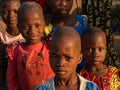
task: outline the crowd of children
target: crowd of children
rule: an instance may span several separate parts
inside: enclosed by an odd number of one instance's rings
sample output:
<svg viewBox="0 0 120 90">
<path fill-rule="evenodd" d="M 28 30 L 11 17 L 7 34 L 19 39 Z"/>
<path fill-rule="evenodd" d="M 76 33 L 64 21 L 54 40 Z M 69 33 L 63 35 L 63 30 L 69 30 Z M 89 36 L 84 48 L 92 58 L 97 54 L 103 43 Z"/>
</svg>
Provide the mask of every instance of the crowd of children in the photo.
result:
<svg viewBox="0 0 120 90">
<path fill-rule="evenodd" d="M 37 90 L 98 90 L 97 86 L 94 83 L 87 80 L 80 76 L 81 75 L 76 74 L 76 69 L 77 65 L 81 62 L 82 58 L 81 47 L 81 40 L 79 35 L 72 27 L 64 26 L 62 27 L 57 29 L 54 35 L 53 36 L 50 47 L 50 58 L 49 58 L 52 69 L 54 71 L 55 75 L 55 77 L 50 80 L 46 83 L 41 86 L 38 87 Z"/>
<path fill-rule="evenodd" d="M 78 5 L 76 9 L 77 10 L 75 14 L 70 14 L 71 8 L 72 10 L 73 3 L 78 3 L 77 0 L 37 0 L 34 2 L 32 2 L 36 0 L 22 0 L 22 1 L 26 1 L 21 4 L 20 0 L 1 0 L 1 16 L 7 27 L 6 30 L 2 30 L 0 33 L 0 73 L 1 71 L 0 78 L 0 90 L 59 90 L 101 90 L 120 90 L 120 71 L 115 67 L 109 65 L 103 62 L 110 61 L 106 58 L 107 54 L 107 41 L 106 36 L 102 29 L 98 27 L 88 27 L 89 24 L 86 16 L 81 14 L 81 9 Z"/>
</svg>

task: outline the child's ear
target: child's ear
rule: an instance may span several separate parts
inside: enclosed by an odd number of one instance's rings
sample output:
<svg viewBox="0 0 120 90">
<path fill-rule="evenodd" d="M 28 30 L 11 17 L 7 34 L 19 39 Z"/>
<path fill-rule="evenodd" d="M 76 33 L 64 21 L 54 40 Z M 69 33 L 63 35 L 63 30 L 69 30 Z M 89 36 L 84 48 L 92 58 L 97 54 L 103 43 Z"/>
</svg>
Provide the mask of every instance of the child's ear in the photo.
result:
<svg viewBox="0 0 120 90">
<path fill-rule="evenodd" d="M 79 55 L 78 62 L 78 64 L 81 63 L 83 55 L 81 52 Z"/>
</svg>

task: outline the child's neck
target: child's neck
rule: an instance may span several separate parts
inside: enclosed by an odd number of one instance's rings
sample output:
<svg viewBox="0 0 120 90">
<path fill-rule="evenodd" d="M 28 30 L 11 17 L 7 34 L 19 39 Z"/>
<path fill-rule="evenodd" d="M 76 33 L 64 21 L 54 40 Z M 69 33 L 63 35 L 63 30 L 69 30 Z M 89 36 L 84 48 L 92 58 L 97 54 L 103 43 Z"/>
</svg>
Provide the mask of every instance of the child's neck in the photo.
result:
<svg viewBox="0 0 120 90">
<path fill-rule="evenodd" d="M 13 28 L 9 27 L 6 29 L 6 30 L 8 34 L 13 35 L 11 36 L 16 36 L 20 34 L 20 33 L 17 27 L 11 27 Z"/>
<path fill-rule="evenodd" d="M 23 44 L 26 46 L 31 46 L 36 45 L 43 42 L 40 40 L 40 41 L 35 43 L 31 42 L 30 42 L 26 40 L 27 41 Z"/>
<path fill-rule="evenodd" d="M 55 85 L 58 86 L 67 86 L 76 85 L 74 84 L 78 83 L 78 81 L 79 81 L 77 76 L 76 75 L 76 74 L 70 77 L 71 78 L 60 79 L 59 77 L 55 77 Z"/>
<path fill-rule="evenodd" d="M 102 64 L 96 65 L 88 65 L 87 63 L 86 68 L 90 73 L 91 73 L 97 76 L 97 77 L 101 77 L 106 75 L 108 72 L 108 67 L 105 65 L 101 63 Z"/>
</svg>

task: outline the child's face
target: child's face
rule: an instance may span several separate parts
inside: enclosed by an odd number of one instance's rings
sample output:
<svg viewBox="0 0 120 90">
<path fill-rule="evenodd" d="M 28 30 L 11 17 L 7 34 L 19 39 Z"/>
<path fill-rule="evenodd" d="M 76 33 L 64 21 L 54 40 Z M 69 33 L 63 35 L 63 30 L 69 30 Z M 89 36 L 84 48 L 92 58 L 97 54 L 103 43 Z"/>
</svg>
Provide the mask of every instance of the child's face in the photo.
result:
<svg viewBox="0 0 120 90">
<path fill-rule="evenodd" d="M 22 35 L 26 40 L 26 43 L 29 45 L 37 43 L 41 41 L 41 37 L 43 36 L 43 32 L 45 27 L 45 23 L 43 17 L 44 16 L 40 16 L 42 15 L 36 11 L 29 11 L 29 10 L 25 12 L 20 15 L 18 25 L 20 31 Z"/>
<path fill-rule="evenodd" d="M 64 16 L 68 15 L 72 7 L 73 1 L 74 0 L 50 0 L 51 10 L 52 8 L 52 13 L 53 13 L 58 16 Z"/>
<path fill-rule="evenodd" d="M 67 78 L 76 73 L 76 68 L 78 64 L 79 63 L 80 63 L 82 56 L 76 47 L 76 45 L 73 39 L 69 40 L 71 39 L 64 38 L 60 38 L 62 39 L 57 39 L 57 41 L 55 41 L 55 42 L 51 44 L 50 53 L 50 60 L 49 58 L 51 66 L 56 75 L 57 76 L 62 79 L 63 78 Z"/>
<path fill-rule="evenodd" d="M 88 37 L 87 40 L 83 41 L 82 47 L 83 55 L 86 61 L 89 65 L 97 65 L 103 63 L 104 59 L 105 61 L 106 51 L 106 43 L 105 36 L 102 35 L 104 34 L 99 33 L 98 34 Z"/>
<path fill-rule="evenodd" d="M 2 7 L 3 5 L 2 10 L 2 11 L 1 15 L 3 19 L 7 26 L 8 27 L 17 27 L 17 15 L 18 9 L 20 6 L 20 2 L 16 0 L 17 1 L 7 1 L 4 3 L 3 3 Z"/>
</svg>

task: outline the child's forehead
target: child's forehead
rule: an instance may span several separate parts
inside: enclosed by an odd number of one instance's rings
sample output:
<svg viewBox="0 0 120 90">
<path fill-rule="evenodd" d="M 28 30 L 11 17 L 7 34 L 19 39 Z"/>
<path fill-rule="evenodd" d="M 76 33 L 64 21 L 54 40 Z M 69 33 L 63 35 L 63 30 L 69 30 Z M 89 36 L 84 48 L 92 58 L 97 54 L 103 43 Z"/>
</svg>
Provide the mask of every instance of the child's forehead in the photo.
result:
<svg viewBox="0 0 120 90">
<path fill-rule="evenodd" d="M 21 5 L 20 1 L 16 0 L 15 1 L 13 0 L 9 0 L 11 1 L 7 0 L 6 2 L 6 0 L 2 2 L 1 3 L 1 8 L 3 9 L 8 7 L 9 6 L 15 7 L 14 6 L 16 7 L 20 7 L 20 3 Z M 15 5 L 16 5 L 17 6 L 15 6 Z"/>
<path fill-rule="evenodd" d="M 100 32 L 96 32 L 92 34 L 87 35 L 89 36 L 89 37 L 94 39 L 95 38 L 100 38 L 100 37 L 104 38 L 105 34 L 104 36 L 104 33 Z"/>
<path fill-rule="evenodd" d="M 41 6 L 34 2 L 26 2 L 24 3 L 23 3 L 19 9 L 18 14 L 18 15 L 25 14 L 29 12 L 30 13 L 35 13 L 40 15 L 43 16 L 43 12 L 41 7 L 39 7 Z"/>
<path fill-rule="evenodd" d="M 43 14 L 42 13 L 35 10 L 27 10 L 23 11 L 21 14 L 20 12 L 18 17 L 21 18 L 28 18 L 32 16 L 32 17 L 36 17 L 36 16 L 40 18 L 43 18 Z"/>
<path fill-rule="evenodd" d="M 101 28 L 95 27 L 89 27 L 83 34 L 82 36 L 83 40 L 85 38 L 96 38 L 97 36 L 104 37 L 105 39 L 105 34 L 103 30 Z"/>
<path fill-rule="evenodd" d="M 88 41 L 96 40 L 102 38 L 102 40 L 105 40 L 106 38 L 104 34 L 105 33 L 100 33 L 96 32 L 98 33 L 88 34 L 84 37 L 84 38 Z"/>
<path fill-rule="evenodd" d="M 1 5 L 4 6 L 12 4 L 13 6 L 14 3 L 18 3 L 21 4 L 20 1 L 21 0 L 3 0 L 5 1 L 1 1 Z"/>
</svg>

